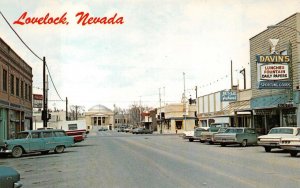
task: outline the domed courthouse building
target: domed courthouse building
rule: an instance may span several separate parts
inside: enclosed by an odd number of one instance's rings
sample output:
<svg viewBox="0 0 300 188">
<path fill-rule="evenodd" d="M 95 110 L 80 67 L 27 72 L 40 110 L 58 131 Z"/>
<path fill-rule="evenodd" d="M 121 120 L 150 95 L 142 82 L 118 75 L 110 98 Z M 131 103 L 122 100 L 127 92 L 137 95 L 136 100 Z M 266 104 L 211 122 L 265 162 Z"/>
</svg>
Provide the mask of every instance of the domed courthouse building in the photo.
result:
<svg viewBox="0 0 300 188">
<path fill-rule="evenodd" d="M 87 128 L 89 130 L 93 129 L 93 127 L 98 126 L 96 127 L 104 126 L 111 130 L 113 129 L 114 118 L 114 114 L 113 111 L 108 108 L 104 106 L 99 104 L 92 107 L 86 112 L 85 116 Z"/>
</svg>

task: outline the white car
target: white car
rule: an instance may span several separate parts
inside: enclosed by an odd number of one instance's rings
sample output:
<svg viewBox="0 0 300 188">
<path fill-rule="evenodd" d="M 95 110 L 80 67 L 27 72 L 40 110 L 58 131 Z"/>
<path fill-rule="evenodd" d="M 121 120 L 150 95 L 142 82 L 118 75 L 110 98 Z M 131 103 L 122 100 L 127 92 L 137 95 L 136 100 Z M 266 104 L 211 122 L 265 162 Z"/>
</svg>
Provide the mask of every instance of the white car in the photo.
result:
<svg viewBox="0 0 300 188">
<path fill-rule="evenodd" d="M 280 147 L 285 150 L 288 150 L 289 151 L 291 156 L 294 157 L 296 157 L 298 153 L 299 151 L 300 153 L 300 133 L 299 131 L 298 135 L 292 138 L 282 138 L 280 142 Z"/>
<path fill-rule="evenodd" d="M 183 139 L 189 139 L 194 137 L 194 130 L 190 131 L 184 131 L 183 134 Z"/>
<path fill-rule="evenodd" d="M 270 152 L 272 148 L 280 148 L 280 141 L 281 139 L 294 137 L 299 133 L 300 129 L 300 127 L 274 127 L 276 128 L 272 128 L 267 135 L 259 136 L 258 139 L 257 144 L 264 147 L 266 152 Z"/>
</svg>

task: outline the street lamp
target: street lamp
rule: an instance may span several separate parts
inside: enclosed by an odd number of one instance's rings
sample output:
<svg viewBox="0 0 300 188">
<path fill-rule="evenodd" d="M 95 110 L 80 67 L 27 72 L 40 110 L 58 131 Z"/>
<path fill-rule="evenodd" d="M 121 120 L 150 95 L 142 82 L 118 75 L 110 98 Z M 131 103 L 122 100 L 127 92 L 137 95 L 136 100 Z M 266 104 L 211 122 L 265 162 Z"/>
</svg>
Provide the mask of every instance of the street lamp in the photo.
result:
<svg viewBox="0 0 300 188">
<path fill-rule="evenodd" d="M 246 80 L 245 69 L 244 67 L 241 71 L 240 69 L 240 73 L 243 75 L 244 85 L 244 91 L 246 88 Z"/>
</svg>

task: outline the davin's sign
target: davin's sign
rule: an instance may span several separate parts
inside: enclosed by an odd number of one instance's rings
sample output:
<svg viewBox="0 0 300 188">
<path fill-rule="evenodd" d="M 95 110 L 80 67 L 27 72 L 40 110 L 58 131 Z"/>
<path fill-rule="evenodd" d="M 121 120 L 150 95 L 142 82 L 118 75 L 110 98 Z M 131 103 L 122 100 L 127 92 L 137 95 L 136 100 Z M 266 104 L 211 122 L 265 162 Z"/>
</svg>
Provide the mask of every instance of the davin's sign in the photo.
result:
<svg viewBox="0 0 300 188">
<path fill-rule="evenodd" d="M 257 62 L 258 63 L 289 63 L 290 61 L 290 56 L 288 55 L 258 55 L 256 56 Z"/>
<path fill-rule="evenodd" d="M 258 76 L 258 88 L 261 89 L 289 89 L 291 86 L 291 81 L 289 77 L 289 64 L 291 60 L 289 55 L 279 55 L 276 51 L 275 49 L 277 44 L 279 40 L 277 39 L 269 39 L 269 40 L 271 47 L 271 51 L 270 55 L 256 55 Z"/>
</svg>

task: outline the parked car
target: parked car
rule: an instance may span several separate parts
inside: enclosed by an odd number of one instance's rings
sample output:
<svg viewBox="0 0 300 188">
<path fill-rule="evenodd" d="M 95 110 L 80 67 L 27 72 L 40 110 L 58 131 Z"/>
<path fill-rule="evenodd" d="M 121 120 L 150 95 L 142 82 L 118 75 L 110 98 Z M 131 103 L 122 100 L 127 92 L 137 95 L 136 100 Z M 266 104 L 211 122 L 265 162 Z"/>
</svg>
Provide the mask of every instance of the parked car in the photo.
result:
<svg viewBox="0 0 300 188">
<path fill-rule="evenodd" d="M 97 130 L 100 131 L 108 131 L 108 128 L 103 126 L 102 126 Z"/>
<path fill-rule="evenodd" d="M 195 140 L 200 140 L 200 136 L 203 132 L 207 132 L 208 130 L 204 128 L 200 127 L 198 127 L 194 129 L 194 136 L 190 138 L 189 139 L 190 142 L 193 142 Z"/>
<path fill-rule="evenodd" d="M 134 129 L 127 127 L 129 128 L 125 128 L 124 131 L 124 132 L 128 133 L 132 133 L 132 130 Z"/>
<path fill-rule="evenodd" d="M 280 140 L 284 138 L 289 138 L 294 137 L 299 133 L 300 129 L 299 127 L 274 127 L 276 128 L 272 128 L 267 135 L 263 135 L 258 137 L 258 145 L 262 146 L 264 147 L 266 152 L 270 152 L 272 148 L 280 148 Z"/>
<path fill-rule="evenodd" d="M 71 130 L 65 131 L 67 136 L 70 136 L 74 138 L 74 142 L 76 143 L 79 142 L 84 141 L 87 136 L 87 132 L 88 133 L 85 129 L 82 129 L 78 130 Z"/>
<path fill-rule="evenodd" d="M 0 166 L 0 187 L 3 188 L 18 188 L 22 187 L 22 183 L 20 181 L 20 174 L 14 169 L 10 167 L 4 166 Z"/>
<path fill-rule="evenodd" d="M 218 133 L 224 133 L 226 131 L 227 127 L 211 127 L 207 130 L 209 131 L 202 132 L 200 136 L 200 141 L 201 143 L 208 142 L 209 144 L 213 144 L 215 143 L 214 139 L 214 135 Z"/>
<path fill-rule="evenodd" d="M 189 139 L 194 137 L 194 130 L 190 131 L 184 131 L 182 137 L 184 139 Z"/>
<path fill-rule="evenodd" d="M 21 157 L 24 153 L 41 152 L 42 154 L 46 154 L 50 151 L 54 151 L 56 153 L 62 153 L 66 147 L 71 147 L 74 143 L 74 138 L 66 135 L 65 131 L 57 129 L 58 130 L 52 129 L 54 130 L 32 130 L 24 131 L 17 133 L 15 139 L 0 141 L 0 153 L 6 154 L 10 154 L 14 157 Z"/>
<path fill-rule="evenodd" d="M 255 130 L 256 129 L 241 127 L 230 127 L 226 129 L 224 133 L 218 133 L 214 135 L 214 142 L 217 142 L 221 144 L 221 146 L 223 146 L 233 144 L 239 144 L 243 147 L 250 145 L 257 144 L 257 138 L 258 136 Z"/>
<path fill-rule="evenodd" d="M 132 132 L 134 134 L 151 134 L 154 132 L 150 130 L 145 128 L 135 128 L 137 129 L 133 129 Z"/>
<path fill-rule="evenodd" d="M 300 151 L 300 132 L 298 132 L 298 134 L 294 137 L 287 138 L 286 136 L 286 138 L 282 138 L 279 144 L 282 149 L 289 151 L 289 152 L 292 157 L 296 157 L 297 155 Z"/>
</svg>

